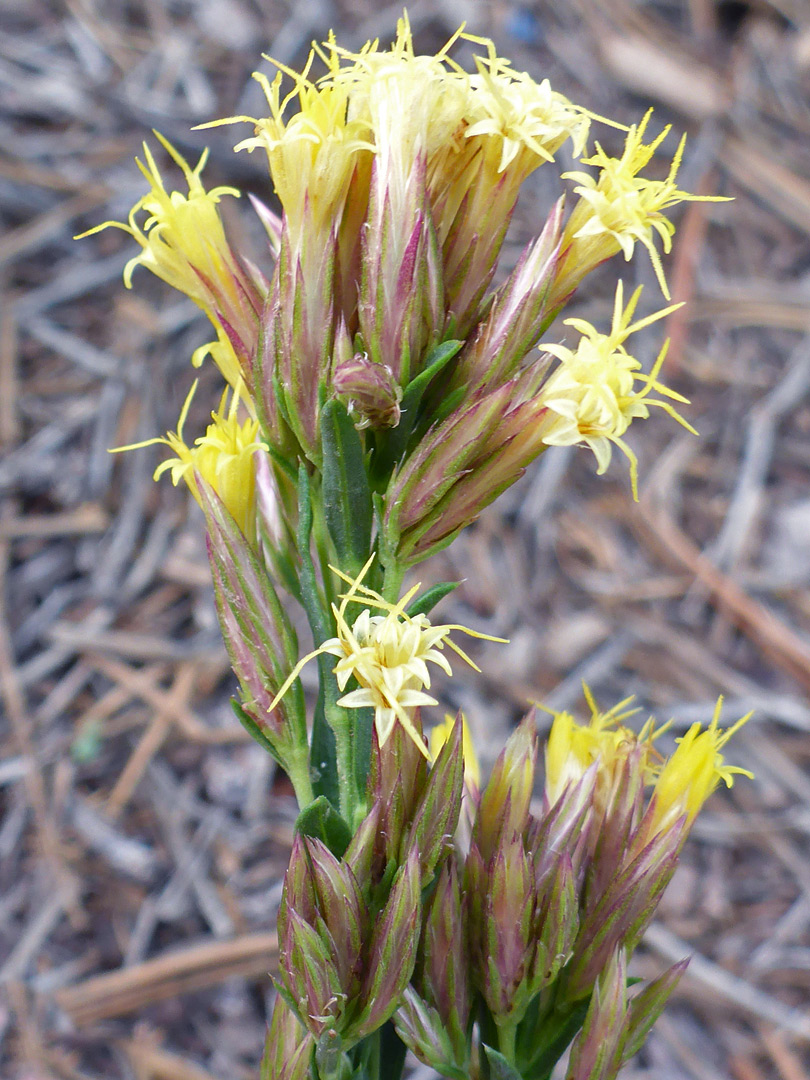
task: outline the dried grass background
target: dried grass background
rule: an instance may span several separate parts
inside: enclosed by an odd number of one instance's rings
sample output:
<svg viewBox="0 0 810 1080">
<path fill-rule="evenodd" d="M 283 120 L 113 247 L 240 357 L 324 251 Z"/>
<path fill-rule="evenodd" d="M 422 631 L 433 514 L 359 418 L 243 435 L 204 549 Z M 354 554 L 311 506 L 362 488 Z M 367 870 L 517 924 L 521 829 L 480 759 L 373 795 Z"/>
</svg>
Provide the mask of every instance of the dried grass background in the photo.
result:
<svg viewBox="0 0 810 1080">
<path fill-rule="evenodd" d="M 250 74 L 263 51 L 294 65 L 331 25 L 350 46 L 393 31 L 399 8 L 314 0 L 0 0 L 0 211 L 4 225 L 0 253 L 0 491 L 0 679 L 5 722 L 0 733 L 0 1075 L 11 1080 L 247 1080 L 257 1075 L 275 955 L 274 919 L 295 816 L 289 787 L 238 727 L 227 705 L 233 687 L 214 614 L 199 513 L 184 492 L 150 482 L 159 451 L 108 456 L 106 448 L 173 428 L 192 375 L 187 358 L 209 332 L 195 308 L 140 270 L 132 293 L 119 280 L 132 243 L 115 231 L 76 244 L 71 235 L 109 216 L 122 218 L 143 187 L 132 158 L 153 126 L 193 157 L 210 144 L 209 184 L 227 182 L 269 196 L 260 156 L 232 155 L 233 131 L 191 132 L 198 121 L 261 108 Z M 683 206 L 668 280 L 689 306 L 669 319 L 669 382 L 690 397 L 698 441 L 660 415 L 632 432 L 641 461 L 642 500 L 634 506 L 623 462 L 598 479 L 585 452 L 552 451 L 422 577 L 467 579 L 444 614 L 513 640 L 476 653 L 486 674 L 442 686 L 448 707 L 465 707 L 488 763 L 531 698 L 558 708 L 580 706 L 583 678 L 606 706 L 627 695 L 678 729 L 710 716 L 717 693 L 727 694 L 726 719 L 757 710 L 730 753 L 758 776 L 713 799 L 699 823 L 636 967 L 642 975 L 693 952 L 690 974 L 625 1080 L 799 1080 L 810 1075 L 810 485 L 810 8 L 806 0 L 577 0 L 529 3 L 416 0 L 409 10 L 420 50 L 436 50 L 463 19 L 526 69 L 595 111 L 632 123 L 655 104 L 655 122 L 690 132 L 681 187 L 735 196 L 734 203 Z M 539 172 L 520 208 L 504 264 L 536 230 L 557 190 L 549 167 Z M 610 274 L 595 277 L 576 306 L 597 324 L 610 316 Z M 208 369 L 190 423 L 200 428 L 219 391 Z M 229 222 L 248 245 L 257 239 L 247 206 L 234 203 Z M 624 277 L 648 283 L 647 305 L 656 302 L 653 275 L 640 257 Z"/>
</svg>

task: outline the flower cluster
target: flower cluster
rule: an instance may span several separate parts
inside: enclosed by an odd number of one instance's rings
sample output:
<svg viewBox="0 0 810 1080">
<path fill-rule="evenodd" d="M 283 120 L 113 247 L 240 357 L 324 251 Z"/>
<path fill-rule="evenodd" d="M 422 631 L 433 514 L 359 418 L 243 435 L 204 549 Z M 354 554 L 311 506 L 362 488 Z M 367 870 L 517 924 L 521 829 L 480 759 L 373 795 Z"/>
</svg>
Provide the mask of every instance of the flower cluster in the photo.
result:
<svg viewBox="0 0 810 1080">
<path fill-rule="evenodd" d="M 444 1076 L 546 1080 L 573 1038 L 568 1080 L 610 1080 L 638 1047 L 682 972 L 682 964 L 628 996 L 625 967 L 672 872 L 694 817 L 717 784 L 745 771 L 722 759 L 732 728 L 690 728 L 666 761 L 653 720 L 633 731 L 629 699 L 602 713 L 589 694 L 590 722 L 556 714 L 548 740 L 543 805 L 533 803 L 538 746 L 531 715 L 514 732 L 483 788 L 470 734 L 460 713 L 424 734 L 422 712 L 440 704 L 433 676 L 452 676 L 451 653 L 476 670 L 475 650 L 504 639 L 430 617 L 455 582 L 405 588 L 405 573 L 450 542 L 550 447 L 577 445 L 591 450 L 603 474 L 616 446 L 629 460 L 633 496 L 638 497 L 638 465 L 627 430 L 656 407 L 693 432 L 675 406 L 687 400 L 661 382 L 666 342 L 654 358 L 631 354 L 629 339 L 671 315 L 677 304 L 637 317 L 641 288 L 627 300 L 618 280 L 610 327 L 560 315 L 587 274 L 604 260 L 646 249 L 666 300 L 670 299 L 660 257 L 670 250 L 674 226 L 664 212 L 693 196 L 676 186 L 683 141 L 662 180 L 653 163 L 668 129 L 645 143 L 651 115 L 626 130 L 618 158 L 588 140 L 598 117 L 499 57 L 492 41 L 458 31 L 436 55 L 419 55 L 405 16 L 389 49 L 374 41 L 353 52 L 328 36 L 298 73 L 277 62 L 273 79 L 257 73 L 268 115 L 232 117 L 203 126 L 250 124 L 235 150 L 264 155 L 281 213 L 250 197 L 268 240 L 265 267 L 253 265 L 231 243 L 221 209 L 236 189 L 202 184 L 206 153 L 194 168 L 160 134 L 158 140 L 183 175 L 182 191 L 168 188 L 148 145 L 139 166 L 149 187 L 124 222 L 107 221 L 137 242 L 123 278 L 141 265 L 192 299 L 211 321 L 214 337 L 190 358 L 198 367 L 209 355 L 228 385 L 202 436 L 186 441 L 195 382 L 174 431 L 135 446 L 165 445 L 172 454 L 154 472 L 185 483 L 203 512 L 218 615 L 240 693 L 233 707 L 242 724 L 288 773 L 301 809 L 279 915 L 280 976 L 262 1076 L 293 1080 L 400 1080 L 407 1049 Z M 573 208 L 558 199 L 512 269 L 492 285 L 521 188 L 535 169 L 552 169 L 563 146 L 579 163 L 558 178 L 572 186 Z M 318 698 L 304 692 L 310 662 L 317 662 Z M 461 42 L 475 57 L 468 71 L 452 55 Z M 305 617 L 313 642 L 301 649 L 296 631 Z M 455 639 L 463 633 L 474 639 L 468 656 Z"/>
</svg>

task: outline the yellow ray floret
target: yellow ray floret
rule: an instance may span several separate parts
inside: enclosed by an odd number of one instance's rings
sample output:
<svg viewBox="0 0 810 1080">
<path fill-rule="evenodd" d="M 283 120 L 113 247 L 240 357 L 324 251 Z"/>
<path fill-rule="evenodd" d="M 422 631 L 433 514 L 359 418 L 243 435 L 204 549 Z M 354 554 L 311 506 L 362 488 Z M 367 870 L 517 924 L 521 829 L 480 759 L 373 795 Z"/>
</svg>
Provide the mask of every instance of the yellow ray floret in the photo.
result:
<svg viewBox="0 0 810 1080">
<path fill-rule="evenodd" d="M 346 708 L 374 708 L 375 722 L 381 746 L 388 738 L 398 721 L 426 758 L 431 759 L 421 734 L 413 722 L 413 710 L 423 705 L 437 705 L 436 699 L 425 693 L 423 687 L 430 689 L 431 679 L 427 663 L 432 663 L 451 675 L 450 663 L 442 651 L 445 644 L 477 671 L 477 666 L 449 636 L 452 631 L 461 631 L 473 637 L 500 642 L 505 641 L 456 624 L 432 625 L 424 614 L 409 616 L 406 609 L 420 588 L 418 583 L 395 604 L 389 603 L 378 593 L 361 583 L 373 562 L 373 555 L 355 580 L 332 566 L 333 572 L 350 587 L 342 596 L 340 605 L 331 605 L 338 633 L 300 660 L 287 679 L 269 708 L 274 709 L 306 664 L 318 655 L 329 654 L 339 658 L 334 670 L 340 692 L 344 691 L 352 676 L 360 686 L 339 699 L 338 704 Z M 364 606 L 359 615 L 350 625 L 346 612 L 350 603 Z"/>
<path fill-rule="evenodd" d="M 597 142 L 594 154 L 582 162 L 600 169 L 597 177 L 582 171 L 564 173 L 563 178 L 576 181 L 574 190 L 581 198 L 565 230 L 569 240 L 592 243 L 594 250 L 587 258 L 588 263 L 594 265 L 620 250 L 630 259 L 637 241 L 647 249 L 664 296 L 669 300 L 669 293 L 653 237 L 657 233 L 665 253 L 670 251 L 675 227 L 662 211 L 683 201 L 727 201 L 721 197 L 693 195 L 678 188 L 676 182 L 685 144 L 685 135 L 680 142 L 665 180 L 650 179 L 637 175 L 648 163 L 671 128 L 667 127 L 650 144 L 644 144 L 643 138 L 653 110 L 649 110 L 638 126 L 631 126 L 621 158 L 610 157 Z"/>
<path fill-rule="evenodd" d="M 552 712 L 554 718 L 546 747 L 546 795 L 552 806 L 570 785 L 578 782 L 592 766 L 596 766 L 594 802 L 604 811 L 629 756 L 636 753 L 644 784 L 652 782 L 657 772 L 660 759 L 653 746 L 654 742 L 669 725 L 665 724 L 656 729 L 650 718 L 637 733 L 623 724 L 624 720 L 638 712 L 636 708 L 626 708 L 634 700 L 630 696 L 607 711 L 600 711 L 589 688 L 584 686 L 584 691 L 591 713 L 590 721 L 584 725 L 579 723 L 567 712 Z"/>
<path fill-rule="evenodd" d="M 198 475 L 214 490 L 245 535 L 250 539 L 254 533 L 256 506 L 256 473 L 254 455 L 259 450 L 267 451 L 267 445 L 259 439 L 259 423 L 250 418 L 240 423 L 238 416 L 241 386 L 237 386 L 226 413 L 227 389 L 223 395 L 218 411 L 212 413 L 212 422 L 190 448 L 184 440 L 183 429 L 197 384 L 196 379 L 185 401 L 179 418 L 177 431 L 128 446 L 116 448 L 114 453 L 157 444 L 166 444 L 177 455 L 161 463 L 153 474 L 156 480 L 165 472 L 170 472 L 173 484 L 177 486 L 181 479 L 186 482 L 198 504 L 202 505 L 197 479 Z"/>
<path fill-rule="evenodd" d="M 208 156 L 207 148 L 194 169 L 160 133 L 155 132 L 156 137 L 182 171 L 188 188 L 188 194 L 167 190 L 148 144 L 143 144 L 146 165 L 136 158 L 137 164 L 150 186 L 149 192 L 136 202 L 127 222 L 107 221 L 81 235 L 87 236 L 109 227 L 118 228 L 130 234 L 143 249 L 127 263 L 124 272 L 124 282 L 129 289 L 135 266 L 145 266 L 163 280 L 191 298 L 217 323 L 210 306 L 210 291 L 206 287 L 206 282 L 228 295 L 236 295 L 237 287 L 232 273 L 230 252 L 217 206 L 223 195 L 240 196 L 236 188 L 221 186 L 206 191 L 201 180 L 201 173 Z M 142 211 L 147 215 L 141 226 L 137 220 Z"/>
<path fill-rule="evenodd" d="M 575 349 L 553 343 L 540 346 L 561 361 L 541 389 L 539 400 L 546 410 L 541 421 L 541 439 L 547 446 L 586 444 L 596 456 L 599 474 L 603 473 L 610 462 L 613 444 L 618 446 L 630 461 L 633 493 L 637 499 L 637 458 L 622 437 L 635 417 L 648 418 L 650 405 L 660 407 L 690 431 L 695 431 L 669 402 L 648 396 L 654 391 L 674 401 L 688 403 L 687 399 L 660 383 L 657 378 L 666 355 L 668 341 L 664 344 L 649 375 L 641 371 L 641 363 L 626 351 L 623 344 L 626 338 L 682 306 L 676 304 L 636 321 L 631 322 L 641 291 L 640 286 L 623 308 L 623 286 L 621 280 L 617 285 L 611 330 L 603 335 L 585 320 L 573 318 L 564 321 L 582 335 Z"/>
<path fill-rule="evenodd" d="M 750 719 L 751 712 L 724 731 L 718 727 L 723 700 L 721 696 L 718 700 L 710 725 L 703 732 L 699 723 L 693 724 L 682 738 L 677 740 L 676 750 L 661 769 L 654 788 L 651 810 L 650 835 L 656 833 L 674 824 L 678 819 L 685 817 L 688 828 L 705 802 L 722 780 L 730 788 L 733 784 L 735 775 L 743 775 L 752 778 L 753 774 L 746 769 L 725 764 L 722 749 L 732 736 Z"/>
</svg>

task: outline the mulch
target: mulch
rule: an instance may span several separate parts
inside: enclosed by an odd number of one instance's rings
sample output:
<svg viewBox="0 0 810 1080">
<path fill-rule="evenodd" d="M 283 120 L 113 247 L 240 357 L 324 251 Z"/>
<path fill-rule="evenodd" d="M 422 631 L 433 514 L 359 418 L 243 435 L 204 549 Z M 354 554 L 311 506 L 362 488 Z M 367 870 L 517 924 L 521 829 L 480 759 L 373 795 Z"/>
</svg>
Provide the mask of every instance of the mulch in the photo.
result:
<svg viewBox="0 0 810 1080">
<path fill-rule="evenodd" d="M 72 235 L 108 217 L 121 219 L 143 189 L 132 158 L 154 126 L 192 158 L 210 144 L 208 179 L 270 196 L 259 156 L 231 155 L 232 130 L 190 131 L 196 122 L 262 107 L 250 77 L 264 51 L 294 66 L 331 25 L 348 46 L 391 33 L 400 8 L 324 1 L 178 0 L 1 0 L 0 240 L 0 688 L 6 722 L 0 730 L 0 1073 L 17 1080 L 246 1080 L 257 1076 L 276 954 L 275 915 L 296 812 L 288 783 L 238 726 L 228 706 L 233 684 L 215 618 L 199 513 L 184 491 L 150 481 L 160 450 L 110 456 L 106 449 L 172 429 L 193 375 L 187 359 L 208 332 L 196 309 L 140 270 L 132 293 L 120 281 L 132 244 L 114 230 L 77 243 Z M 803 1080 L 810 1072 L 810 209 L 810 11 L 803 0 L 571 0 L 566 4 L 418 0 L 408 9 L 420 50 L 433 52 L 464 19 L 521 67 L 595 111 L 631 124 L 654 104 L 653 125 L 690 133 L 679 185 L 692 192 L 733 195 L 735 202 L 685 204 L 667 271 L 675 299 L 689 304 L 668 319 L 667 383 L 689 396 L 697 440 L 660 414 L 631 432 L 640 459 L 641 501 L 634 505 L 622 460 L 599 479 L 586 452 L 551 451 L 447 552 L 423 568 L 422 581 L 465 578 L 442 615 L 512 639 L 509 648 L 475 642 L 482 673 L 439 685 L 448 708 L 464 707 L 487 764 L 530 701 L 581 711 L 583 680 L 605 706 L 634 693 L 642 713 L 673 720 L 672 736 L 710 715 L 721 693 L 727 722 L 753 709 L 754 717 L 730 746 L 730 759 L 757 774 L 711 799 L 635 964 L 641 976 L 692 953 L 690 972 L 625 1080 Z M 503 262 L 509 266 L 547 213 L 556 183 L 541 169 L 521 202 Z M 595 323 L 609 319 L 612 271 L 595 274 L 575 308 Z M 218 393 L 216 373 L 204 367 L 190 425 L 201 426 Z M 257 241 L 247 206 L 233 205 L 229 222 L 248 245 Z M 640 257 L 624 275 L 656 295 L 653 273 Z M 654 356 L 663 334 L 653 327 L 641 345 Z M 621 136 L 602 129 L 611 149 Z"/>
</svg>

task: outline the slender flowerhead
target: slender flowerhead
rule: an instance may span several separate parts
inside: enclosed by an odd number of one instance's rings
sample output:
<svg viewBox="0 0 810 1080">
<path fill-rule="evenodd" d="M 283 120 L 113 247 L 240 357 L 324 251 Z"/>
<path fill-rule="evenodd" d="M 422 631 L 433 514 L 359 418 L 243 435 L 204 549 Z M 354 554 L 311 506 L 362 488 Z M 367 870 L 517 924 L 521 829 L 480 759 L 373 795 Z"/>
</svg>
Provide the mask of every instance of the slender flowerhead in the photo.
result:
<svg viewBox="0 0 810 1080">
<path fill-rule="evenodd" d="M 639 709 L 627 708 L 633 700 L 630 696 L 606 711 L 600 711 L 589 688 L 584 686 L 585 697 L 591 711 L 590 722 L 581 725 L 567 712 L 555 713 L 545 750 L 546 770 L 545 791 L 549 805 L 553 806 L 568 787 L 579 782 L 588 770 L 596 765 L 595 803 L 604 808 L 630 754 L 638 754 L 638 767 L 645 783 L 651 783 L 656 775 L 660 758 L 653 746 L 655 739 L 667 728 L 666 724 L 655 730 L 653 719 L 649 719 L 638 733 L 624 725 L 623 721 L 637 713 Z"/>
<path fill-rule="evenodd" d="M 316 56 L 312 53 L 302 74 L 268 58 L 280 69 L 271 83 L 263 73 L 254 73 L 266 97 L 270 114 L 267 118 L 236 116 L 201 126 L 248 122 L 255 125 L 255 135 L 237 143 L 236 150 L 261 148 L 266 152 L 273 184 L 280 199 L 296 252 L 301 241 L 305 224 L 318 236 L 328 234 L 339 221 L 358 160 L 373 150 L 366 121 L 347 117 L 348 95 L 340 85 L 317 86 L 308 79 L 308 72 Z M 282 82 L 284 73 L 294 81 L 293 89 L 282 97 Z M 298 104 L 298 111 L 290 113 L 290 106 Z"/>
<path fill-rule="evenodd" d="M 363 585 L 363 578 L 371 566 L 373 556 L 354 580 L 332 566 L 333 572 L 350 586 L 338 605 L 332 606 L 338 634 L 300 660 L 293 670 L 270 707 L 274 707 L 287 691 L 306 663 L 318 655 L 329 654 L 339 658 L 334 670 L 339 688 L 343 692 L 352 676 L 360 686 L 339 699 L 338 704 L 348 708 L 373 708 L 379 740 L 383 746 L 398 721 L 426 758 L 431 759 L 421 734 L 414 721 L 414 710 L 423 705 L 437 705 L 437 700 L 423 691 L 432 685 L 428 663 L 432 663 L 451 675 L 451 667 L 442 650 L 446 644 L 476 671 L 478 667 L 448 635 L 453 631 L 461 631 L 471 636 L 494 641 L 504 641 L 456 624 L 432 625 L 424 614 L 408 616 L 407 608 L 421 586 L 417 584 L 395 604 L 389 603 L 377 592 Z M 363 609 L 351 625 L 347 616 L 349 604 L 361 605 Z"/>
<path fill-rule="evenodd" d="M 473 141 L 479 136 L 490 136 L 492 141 L 487 153 L 497 152 L 497 172 L 502 173 L 518 159 L 523 159 L 518 167 L 525 174 L 545 162 L 552 162 L 556 152 L 570 137 L 574 156 L 579 157 L 583 153 L 590 126 L 590 118 L 586 112 L 552 89 L 547 78 L 538 84 L 527 73 L 514 71 L 509 60 L 497 56 L 494 43 L 489 39 L 464 34 L 465 39 L 486 48 L 487 56 L 476 56 L 477 73 L 469 80 L 474 94 L 469 126 L 464 137 Z"/>
<path fill-rule="evenodd" d="M 637 241 L 647 249 L 663 294 L 669 300 L 669 293 L 654 238 L 657 233 L 664 253 L 670 252 L 675 227 L 663 211 L 683 201 L 726 201 L 720 197 L 693 195 L 678 188 L 676 182 L 685 144 L 685 136 L 681 139 L 666 179 L 658 180 L 639 176 L 671 129 L 668 125 L 649 145 L 642 141 L 652 113 L 650 109 L 639 124 L 631 127 L 627 135 L 624 150 L 620 158 L 611 158 L 597 142 L 594 154 L 582 162 L 600 169 L 597 176 L 578 170 L 562 174 L 563 178 L 575 181 L 574 191 L 581 197 L 566 227 L 563 248 L 566 253 L 560 275 L 564 279 L 571 278 L 571 289 L 593 267 L 620 251 L 630 261 Z"/>
<path fill-rule="evenodd" d="M 256 498 L 256 466 L 253 455 L 258 451 L 267 451 L 267 445 L 259 439 L 259 422 L 250 418 L 240 422 L 238 415 L 241 386 L 237 386 L 226 412 L 227 389 L 223 394 L 218 411 L 212 412 L 212 421 L 207 427 L 205 434 L 196 439 L 193 446 L 188 446 L 183 437 L 183 429 L 197 384 L 196 379 L 183 406 L 176 431 L 129 446 L 116 448 L 114 453 L 161 443 L 167 445 L 176 455 L 160 464 L 153 475 L 156 480 L 165 472 L 170 472 L 173 484 L 177 486 L 181 479 L 185 481 L 197 502 L 202 506 L 197 480 L 198 476 L 214 490 L 247 538 L 253 538 L 255 530 Z"/>
<path fill-rule="evenodd" d="M 660 383 L 657 377 L 666 356 L 668 340 L 662 348 L 649 375 L 641 371 L 641 363 L 626 351 L 624 343 L 629 336 L 674 311 L 681 305 L 673 305 L 635 322 L 631 322 L 641 291 L 641 285 L 632 295 L 627 305 L 623 308 L 623 283 L 617 284 L 611 330 L 603 335 L 585 320 L 572 318 L 564 321 L 582 336 L 575 349 L 553 343 L 540 346 L 561 361 L 544 385 L 538 399 L 547 411 L 541 421 L 541 439 L 548 445 L 586 444 L 596 456 L 600 476 L 606 470 L 611 458 L 613 445 L 618 446 L 630 461 L 633 493 L 637 499 L 637 458 L 622 437 L 635 417 L 648 418 L 650 405 L 660 407 L 693 434 L 697 433 L 668 401 L 649 397 L 653 391 L 672 400 L 688 403 L 687 399 Z"/>
<path fill-rule="evenodd" d="M 217 206 L 224 194 L 239 197 L 239 190 L 223 185 L 206 191 L 200 177 L 209 153 L 206 148 L 194 169 L 160 133 L 155 132 L 157 139 L 182 171 L 188 188 L 188 193 L 167 190 L 149 146 L 144 142 L 143 147 L 146 164 L 136 159 L 139 168 L 150 186 L 149 192 L 136 202 L 129 215 L 128 223 L 107 221 L 81 235 L 87 236 L 109 227 L 118 228 L 130 234 L 143 249 L 126 264 L 123 281 L 130 289 L 135 266 L 143 265 L 165 281 L 187 295 L 210 315 L 210 297 L 204 286 L 205 280 L 232 286 L 229 275 L 230 252 Z M 142 225 L 137 221 L 141 211 L 147 215 Z"/>
<path fill-rule="evenodd" d="M 156 137 L 183 174 L 188 192 L 168 191 L 148 143 L 143 144 L 145 163 L 135 159 L 151 189 L 133 205 L 127 222 L 107 221 L 83 234 L 87 236 L 109 227 L 121 229 L 133 237 L 142 249 L 124 267 L 124 283 L 130 289 L 135 268 L 143 266 L 194 301 L 210 319 L 217 331 L 217 341 L 201 347 L 194 354 L 193 361 L 197 367 L 206 354 L 210 354 L 231 386 L 235 387 L 243 371 L 233 345 L 237 341 L 245 366 L 249 366 L 249 352 L 255 337 L 264 283 L 248 274 L 230 248 L 217 205 L 225 195 L 239 197 L 240 192 L 233 187 L 221 186 L 206 190 L 200 177 L 208 156 L 207 148 L 193 169 L 178 151 L 159 132 Z M 147 218 L 139 222 L 142 212 Z"/>
<path fill-rule="evenodd" d="M 554 719 L 545 748 L 545 798 L 551 808 L 572 787 L 579 783 L 587 772 L 593 771 L 593 804 L 600 822 L 608 815 L 622 786 L 627 784 L 627 769 L 631 771 L 640 788 L 652 783 L 659 771 L 661 758 L 653 744 L 669 724 L 656 728 L 651 717 L 638 732 L 624 726 L 623 721 L 637 713 L 637 708 L 626 708 L 634 699 L 626 698 L 605 712 L 600 711 L 588 686 L 582 687 L 591 712 L 589 724 L 581 724 L 568 713 L 553 713 Z"/>
<path fill-rule="evenodd" d="M 722 696 L 718 701 L 710 725 L 702 731 L 699 723 L 694 723 L 679 741 L 675 751 L 662 768 L 656 782 L 650 809 L 649 833 L 652 835 L 670 826 L 684 816 L 688 827 L 721 780 L 730 788 L 733 784 L 735 775 L 754 776 L 749 770 L 726 764 L 721 751 L 729 740 L 750 718 L 751 712 L 724 731 L 719 728 L 719 719 L 723 701 Z"/>
</svg>

